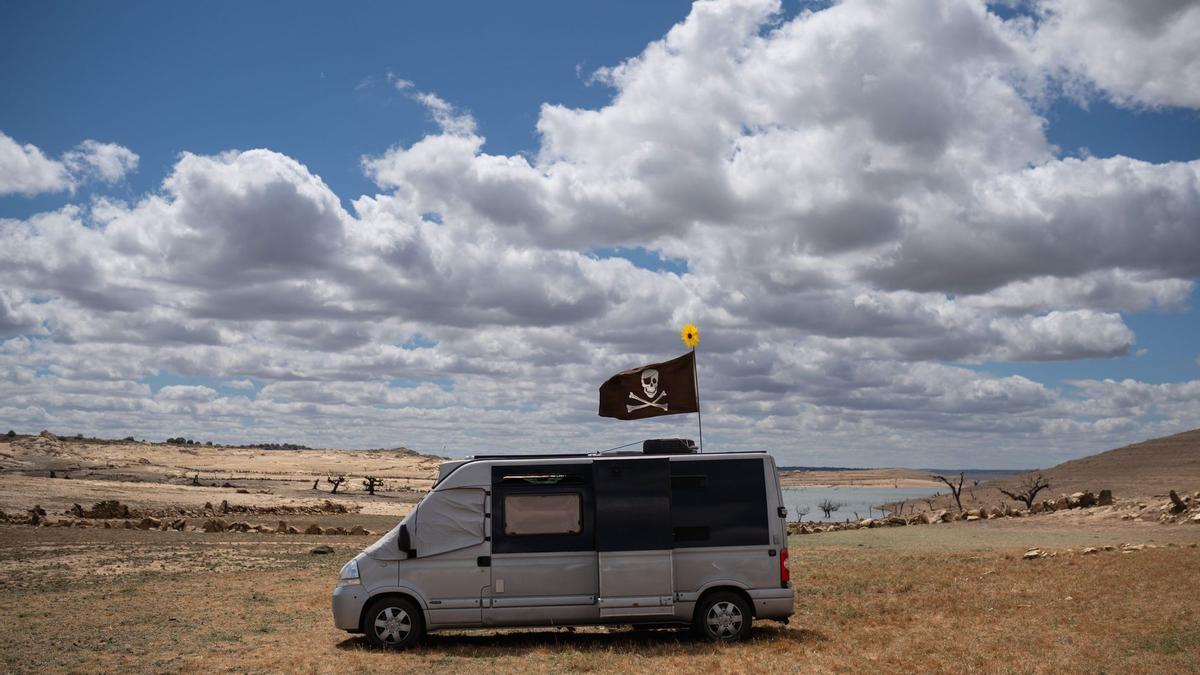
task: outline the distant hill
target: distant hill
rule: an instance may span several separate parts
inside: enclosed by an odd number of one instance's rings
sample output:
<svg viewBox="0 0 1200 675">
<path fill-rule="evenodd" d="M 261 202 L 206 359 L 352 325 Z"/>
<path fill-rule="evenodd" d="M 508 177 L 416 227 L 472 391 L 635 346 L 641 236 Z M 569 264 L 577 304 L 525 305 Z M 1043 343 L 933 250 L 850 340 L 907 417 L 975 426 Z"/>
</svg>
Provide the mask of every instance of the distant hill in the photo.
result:
<svg viewBox="0 0 1200 675">
<path fill-rule="evenodd" d="M 1051 491 L 1055 493 L 1104 488 L 1112 489 L 1116 496 L 1141 496 L 1164 495 L 1171 489 L 1192 491 L 1200 490 L 1200 428 L 1160 438 L 1156 438 L 1063 463 L 1041 472 L 1051 483 Z M 1029 474 L 1021 474 L 995 483 L 1014 485 Z"/>
<path fill-rule="evenodd" d="M 1050 487 L 1038 495 L 1040 499 L 1086 490 L 1111 489 L 1117 498 L 1164 496 L 1170 489 L 1192 492 L 1200 490 L 1200 429 L 1141 442 L 1062 463 L 1051 468 L 1008 476 L 973 486 L 969 476 L 963 491 L 964 504 L 994 505 L 1007 500 L 997 488 L 1013 489 L 1026 478 L 1040 474 L 1049 480 Z M 951 504 L 949 496 L 938 501 L 940 506 Z M 947 472 L 955 477 L 957 472 Z"/>
</svg>

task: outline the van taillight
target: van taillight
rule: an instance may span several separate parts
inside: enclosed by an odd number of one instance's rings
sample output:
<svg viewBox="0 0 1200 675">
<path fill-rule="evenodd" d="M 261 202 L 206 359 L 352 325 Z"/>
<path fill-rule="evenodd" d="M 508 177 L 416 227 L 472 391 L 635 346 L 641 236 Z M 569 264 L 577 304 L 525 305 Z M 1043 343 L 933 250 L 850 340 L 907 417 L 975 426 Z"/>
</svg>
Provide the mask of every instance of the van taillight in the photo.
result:
<svg viewBox="0 0 1200 675">
<path fill-rule="evenodd" d="M 781 587 L 786 587 L 790 580 L 790 571 L 787 564 L 788 563 L 789 551 L 787 547 L 783 547 L 780 552 L 779 558 L 780 564 L 780 571 Z"/>
</svg>

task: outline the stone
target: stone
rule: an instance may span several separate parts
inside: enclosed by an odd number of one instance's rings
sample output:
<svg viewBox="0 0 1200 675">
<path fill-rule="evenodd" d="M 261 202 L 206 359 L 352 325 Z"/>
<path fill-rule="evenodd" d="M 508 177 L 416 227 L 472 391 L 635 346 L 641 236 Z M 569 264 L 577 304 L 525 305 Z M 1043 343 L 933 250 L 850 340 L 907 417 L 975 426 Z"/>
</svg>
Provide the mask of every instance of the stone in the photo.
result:
<svg viewBox="0 0 1200 675">
<path fill-rule="evenodd" d="M 1109 506 L 1113 504 L 1113 498 L 1112 491 L 1108 489 L 1102 489 L 1097 499 L 1097 504 L 1101 506 Z"/>
<path fill-rule="evenodd" d="M 201 526 L 201 530 L 208 533 L 224 532 L 227 528 L 227 527 L 224 521 L 219 519 L 209 519 Z"/>
<path fill-rule="evenodd" d="M 287 535 L 288 534 L 300 534 L 300 530 L 293 526 L 288 526 L 286 530 Z"/>
<path fill-rule="evenodd" d="M 161 521 L 155 518 L 145 517 L 138 524 L 137 529 L 143 530 L 158 529 L 162 525 Z"/>
<path fill-rule="evenodd" d="M 1030 509 L 1030 514 L 1038 514 L 1044 511 L 1045 507 L 1043 502 L 1035 502 Z"/>
<path fill-rule="evenodd" d="M 1063 495 L 1053 502 L 1054 510 L 1063 510 L 1068 509 L 1072 507 L 1070 500 L 1066 495 Z"/>
<path fill-rule="evenodd" d="M 1080 493 L 1079 502 L 1079 506 L 1082 508 L 1089 508 L 1096 505 L 1097 501 L 1095 494 L 1090 491 L 1085 491 Z"/>
<path fill-rule="evenodd" d="M 1200 512 L 1197 513 L 1192 515 L 1189 519 L 1189 521 L 1193 523 L 1200 524 Z"/>
<path fill-rule="evenodd" d="M 952 522 L 955 518 L 955 514 L 948 511 L 941 511 L 940 516 L 940 520 L 945 523 Z"/>
<path fill-rule="evenodd" d="M 185 519 L 179 518 L 172 522 L 170 526 L 172 530 L 180 531 L 184 530 L 187 524 Z"/>
<path fill-rule="evenodd" d="M 998 507 L 993 507 L 988 513 L 988 518 L 1003 518 L 1006 514 L 1002 509 Z"/>
<path fill-rule="evenodd" d="M 977 515 L 967 515 L 965 519 L 965 520 L 970 521 L 976 521 L 980 520 L 979 516 Z"/>
<path fill-rule="evenodd" d="M 275 530 L 276 533 L 287 533 L 288 525 L 286 521 L 279 521 L 277 526 Z"/>
<path fill-rule="evenodd" d="M 1027 560 L 1042 557 L 1043 553 L 1040 549 L 1034 548 L 1026 551 L 1022 558 Z"/>
<path fill-rule="evenodd" d="M 310 554 L 330 554 L 334 553 L 334 549 L 331 546 L 322 544 L 315 547 L 310 550 Z"/>
<path fill-rule="evenodd" d="M 325 533 L 325 532 L 317 523 L 312 524 L 305 530 L 305 534 L 310 535 L 321 535 Z"/>
<path fill-rule="evenodd" d="M 1092 547 L 1085 547 L 1082 551 L 1082 555 L 1088 555 L 1098 553 L 1099 549 Z"/>
<path fill-rule="evenodd" d="M 363 535 L 368 534 L 368 531 L 360 525 L 354 525 L 349 532 L 350 535 Z"/>
</svg>

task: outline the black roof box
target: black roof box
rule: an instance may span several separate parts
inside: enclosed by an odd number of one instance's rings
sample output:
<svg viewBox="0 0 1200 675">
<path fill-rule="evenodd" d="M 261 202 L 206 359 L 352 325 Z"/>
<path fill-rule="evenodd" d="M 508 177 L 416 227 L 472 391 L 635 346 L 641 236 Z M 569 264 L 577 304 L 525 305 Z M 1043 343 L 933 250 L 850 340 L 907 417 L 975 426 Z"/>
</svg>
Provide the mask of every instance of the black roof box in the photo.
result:
<svg viewBox="0 0 1200 675">
<path fill-rule="evenodd" d="M 683 454 L 692 454 L 696 452 L 696 444 L 692 439 L 675 438 L 673 439 L 648 439 L 643 442 L 643 454 L 652 455 Z"/>
</svg>

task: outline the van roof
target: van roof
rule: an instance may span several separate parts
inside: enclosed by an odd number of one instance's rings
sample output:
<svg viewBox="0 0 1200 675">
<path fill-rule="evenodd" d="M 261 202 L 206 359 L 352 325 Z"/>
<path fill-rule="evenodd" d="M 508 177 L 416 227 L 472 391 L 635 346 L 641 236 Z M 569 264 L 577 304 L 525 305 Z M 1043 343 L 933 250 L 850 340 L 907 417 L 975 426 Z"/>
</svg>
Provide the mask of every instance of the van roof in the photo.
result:
<svg viewBox="0 0 1200 675">
<path fill-rule="evenodd" d="M 683 459 L 716 458 L 733 455 L 740 456 L 752 455 L 770 457 L 766 450 L 754 450 L 752 451 L 723 451 L 706 453 L 648 454 L 638 451 L 575 453 L 567 453 L 487 455 L 478 455 L 459 460 L 449 460 L 442 465 L 453 464 L 452 468 L 439 476 L 433 487 L 435 488 L 452 474 L 468 464 L 489 461 L 524 460 L 585 459 L 600 461 L 608 459 Z"/>
</svg>

